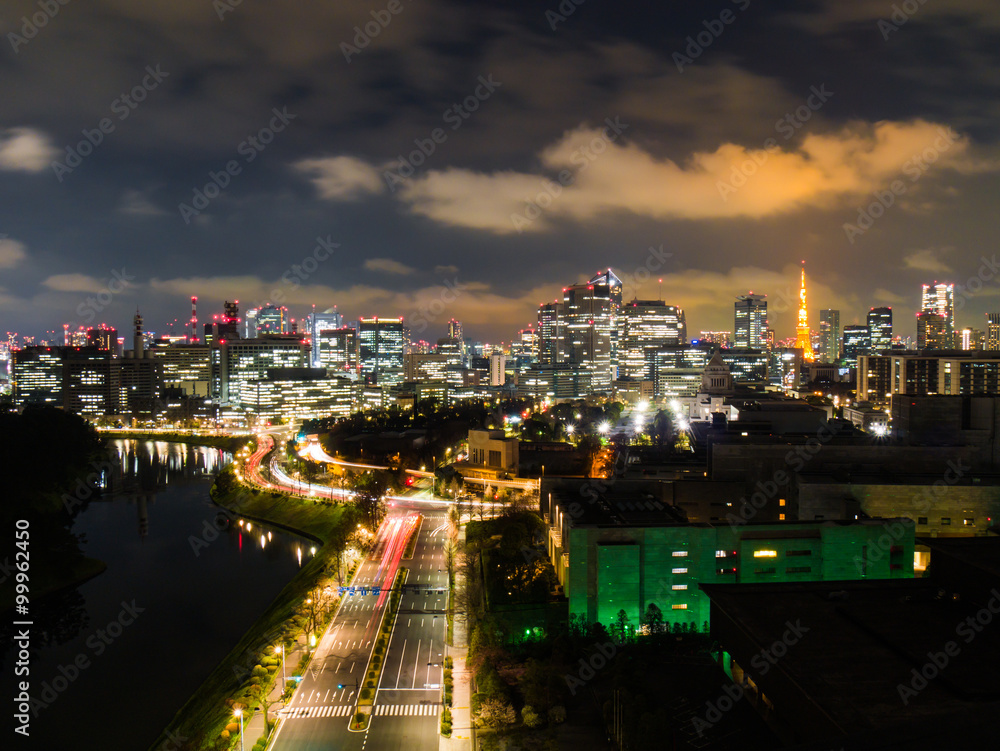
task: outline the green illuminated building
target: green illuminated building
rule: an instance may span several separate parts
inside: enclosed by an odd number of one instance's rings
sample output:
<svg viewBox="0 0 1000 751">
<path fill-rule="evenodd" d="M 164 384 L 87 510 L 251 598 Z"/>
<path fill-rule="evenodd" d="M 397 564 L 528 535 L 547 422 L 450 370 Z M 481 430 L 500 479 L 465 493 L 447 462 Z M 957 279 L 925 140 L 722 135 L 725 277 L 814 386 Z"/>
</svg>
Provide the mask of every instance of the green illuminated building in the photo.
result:
<svg viewBox="0 0 1000 751">
<path fill-rule="evenodd" d="M 639 498 L 624 500 L 598 496 L 593 486 L 583 485 L 583 494 L 553 493 L 542 506 L 549 527 L 548 542 L 549 555 L 569 603 L 569 613 L 608 626 L 616 620 L 619 611 L 624 610 L 633 626 L 638 628 L 647 607 L 653 602 L 662 611 L 664 622 L 695 623 L 699 628 L 709 620 L 709 601 L 698 585 L 713 583 L 750 583 L 912 578 L 914 568 L 914 525 L 909 519 L 728 524 L 723 522 L 687 524 L 675 509 L 658 501 Z"/>
</svg>

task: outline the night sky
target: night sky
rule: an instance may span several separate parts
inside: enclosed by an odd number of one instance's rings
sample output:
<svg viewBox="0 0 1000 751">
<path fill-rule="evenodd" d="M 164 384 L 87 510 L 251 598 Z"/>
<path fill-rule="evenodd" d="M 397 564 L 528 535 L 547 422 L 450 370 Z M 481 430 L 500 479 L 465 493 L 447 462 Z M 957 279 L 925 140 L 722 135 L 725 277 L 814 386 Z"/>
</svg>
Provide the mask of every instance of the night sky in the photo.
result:
<svg viewBox="0 0 1000 751">
<path fill-rule="evenodd" d="M 349 319 L 372 314 L 433 318 L 423 337 L 443 336 L 448 317 L 462 319 L 469 338 L 496 342 L 535 322 L 537 305 L 610 264 L 626 281 L 625 297 L 658 297 L 686 309 L 689 331 L 733 328 L 733 296 L 751 290 L 768 295 L 778 339 L 793 335 L 799 263 L 804 259 L 810 283 L 810 324 L 818 329 L 819 308 L 841 308 L 843 325 L 861 321 L 871 305 L 894 306 L 897 334 L 914 335 L 920 283 L 945 279 L 978 290 L 956 304 L 957 325 L 984 328 L 983 313 L 1000 308 L 1000 269 L 990 270 L 999 230 L 1000 5 L 993 0 L 864 1 L 675 3 L 541 2 L 170 0 L 6 0 L 0 14 L 0 330 L 36 335 L 55 327 L 106 322 L 126 332 L 137 304 L 153 331 L 189 316 L 189 296 L 198 295 L 202 319 L 236 297 L 245 308 L 275 299 L 298 315 L 335 306 Z M 115 273 L 132 279 L 98 314 L 86 300 L 107 288 Z"/>
</svg>

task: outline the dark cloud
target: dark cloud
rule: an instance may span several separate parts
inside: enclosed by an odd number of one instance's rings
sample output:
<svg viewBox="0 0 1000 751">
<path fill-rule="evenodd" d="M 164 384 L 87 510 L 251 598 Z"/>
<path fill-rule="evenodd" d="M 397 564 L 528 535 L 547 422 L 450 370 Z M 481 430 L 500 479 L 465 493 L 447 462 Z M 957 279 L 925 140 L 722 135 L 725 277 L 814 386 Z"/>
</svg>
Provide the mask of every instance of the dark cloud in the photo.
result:
<svg viewBox="0 0 1000 751">
<path fill-rule="evenodd" d="M 861 0 L 829 0 L 808 4 L 583 4 L 562 19 L 545 14 L 560 4 L 401 1 L 399 6 L 358 0 L 242 3 L 221 16 L 208 0 L 98 0 L 64 5 L 33 34 L 22 19 L 40 11 L 36 2 L 11 0 L 0 19 L 0 267 L 0 311 L 5 329 L 34 334 L 75 320 L 77 306 L 124 269 L 136 279 L 101 314 L 124 330 L 138 299 L 153 329 L 186 315 L 186 297 L 198 294 L 207 312 L 227 297 L 267 298 L 287 270 L 327 236 L 339 244 L 335 263 L 324 264 L 288 298 L 296 312 L 336 305 L 346 314 L 411 315 L 456 279 L 465 289 L 446 317 L 465 317 L 470 336 L 506 340 L 565 285 L 609 265 L 631 274 L 662 244 L 672 257 L 633 293 L 655 296 L 660 275 L 668 302 L 687 306 L 691 331 L 731 327 L 732 296 L 750 287 L 781 300 L 803 257 L 814 286 L 811 305 L 843 308 L 845 324 L 880 302 L 913 308 L 926 275 L 949 273 L 958 284 L 974 274 L 996 238 L 1000 10 L 989 0 L 928 3 L 886 32 L 893 7 Z M 510 215 L 538 197 L 541 182 L 568 168 L 575 175 L 558 200 L 523 232 L 509 225 Z M 844 230 L 901 174 L 908 189 L 853 243 Z M 902 170 L 941 126 L 961 136 L 912 181 Z M 574 154 L 611 117 L 629 126 L 598 160 L 573 164 Z M 717 184 L 765 149 L 769 138 L 777 142 L 764 167 L 724 201 Z M 959 323 L 978 326 L 997 298 L 984 290 L 965 305 Z M 807 106 L 812 88 L 825 86 L 835 94 L 814 110 Z M 780 336 L 792 334 L 793 317 L 778 309 L 773 317 Z M 222 184 L 195 214 L 182 215 L 179 204 L 195 206 Z M 278 131 L 274 111 L 292 116 Z M 500 83 L 484 97 L 483 77 Z"/>
</svg>

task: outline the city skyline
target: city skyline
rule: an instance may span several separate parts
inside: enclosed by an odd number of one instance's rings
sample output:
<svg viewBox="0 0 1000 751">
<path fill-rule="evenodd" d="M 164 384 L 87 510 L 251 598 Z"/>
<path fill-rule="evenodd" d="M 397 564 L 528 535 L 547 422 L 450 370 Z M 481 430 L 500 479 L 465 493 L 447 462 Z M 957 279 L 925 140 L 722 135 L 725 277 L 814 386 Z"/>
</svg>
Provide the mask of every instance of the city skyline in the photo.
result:
<svg viewBox="0 0 1000 751">
<path fill-rule="evenodd" d="M 290 309 L 336 304 L 352 318 L 376 314 L 415 317 L 451 284 L 461 290 L 443 317 L 462 319 L 479 340 L 505 340 L 532 321 L 535 308 L 557 288 L 587 279 L 584 269 L 613 266 L 631 279 L 626 298 L 653 299 L 661 277 L 665 298 L 706 330 L 728 329 L 724 300 L 751 289 L 767 292 L 775 330 L 794 329 L 797 262 L 810 265 L 810 309 L 840 309 L 845 325 L 862 322 L 870 306 L 914 306 L 914 287 L 939 277 L 969 288 L 960 317 L 976 326 L 997 306 L 991 254 L 991 200 L 1000 188 L 992 84 L 977 60 L 996 54 L 987 32 L 1000 22 L 997 9 L 971 1 L 946 9 L 924 6 L 897 28 L 878 4 L 825 2 L 795 12 L 737 2 L 717 38 L 703 8 L 612 9 L 582 6 L 565 18 L 528 3 L 505 9 L 505 24 L 484 24 L 477 6 L 430 2 L 400 12 L 377 37 L 356 40 L 372 9 L 358 2 L 267 10 L 245 5 L 222 14 L 199 3 L 145 3 L 138 9 L 109 1 L 60 14 L 29 39 L 15 20 L 38 10 L 32 2 L 13 2 L 7 32 L 9 73 L 0 85 L 8 108 L 0 125 L 0 183 L 6 211 L 0 222 L 0 316 L 5 330 L 37 334 L 74 317 L 123 324 L 140 301 L 150 322 L 184 319 L 188 297 L 259 305 L 279 290 Z M 782 64 L 798 57 L 786 43 L 789 32 L 812 52 L 809 66 Z M 929 56 L 920 50 L 960 39 L 963 56 Z M 109 302 L 96 311 L 86 300 L 116 286 Z M 851 66 L 840 66 L 845 38 L 852 45 Z M 229 66 L 234 49 L 260 53 Z"/>
</svg>

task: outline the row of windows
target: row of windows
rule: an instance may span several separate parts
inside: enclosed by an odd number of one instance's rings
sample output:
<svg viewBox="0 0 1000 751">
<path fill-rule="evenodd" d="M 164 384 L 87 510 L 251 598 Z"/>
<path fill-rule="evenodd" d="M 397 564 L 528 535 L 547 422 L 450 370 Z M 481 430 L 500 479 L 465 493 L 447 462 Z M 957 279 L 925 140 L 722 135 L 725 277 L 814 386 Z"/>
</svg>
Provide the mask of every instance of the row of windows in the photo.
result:
<svg viewBox="0 0 1000 751">
<path fill-rule="evenodd" d="M 963 526 L 975 526 L 975 518 L 966 517 L 968 518 L 963 518 Z M 950 517 L 940 517 L 940 525 L 945 526 L 951 525 L 952 521 Z M 917 523 L 920 525 L 928 525 L 928 517 L 918 517 Z"/>
</svg>

